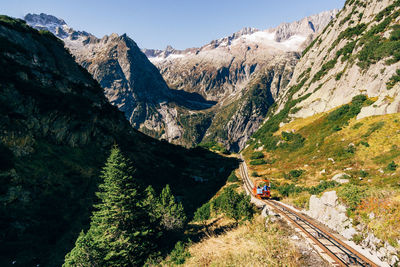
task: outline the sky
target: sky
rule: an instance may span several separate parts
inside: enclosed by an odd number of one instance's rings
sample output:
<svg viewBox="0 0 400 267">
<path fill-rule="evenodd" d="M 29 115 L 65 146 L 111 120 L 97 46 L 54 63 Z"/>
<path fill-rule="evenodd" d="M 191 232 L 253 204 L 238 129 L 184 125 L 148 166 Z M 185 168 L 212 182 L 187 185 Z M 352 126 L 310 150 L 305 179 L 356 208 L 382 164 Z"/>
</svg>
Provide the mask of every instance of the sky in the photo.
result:
<svg viewBox="0 0 400 267">
<path fill-rule="evenodd" d="M 291 22 L 327 10 L 343 7 L 345 0 L 196 0 L 63 0 L 0 0 L 0 14 L 21 18 L 28 13 L 43 13 L 50 14 L 65 20 L 68 25 L 76 30 L 83 30 L 91 33 L 98 37 L 115 33 L 121 34 L 126 33 L 142 48 L 164 49 L 168 44 L 177 49 L 183 49 L 193 47 L 199 47 L 213 40 L 227 36 L 245 27 L 252 27 L 260 29 L 267 29 L 278 25 L 283 22 Z"/>
</svg>

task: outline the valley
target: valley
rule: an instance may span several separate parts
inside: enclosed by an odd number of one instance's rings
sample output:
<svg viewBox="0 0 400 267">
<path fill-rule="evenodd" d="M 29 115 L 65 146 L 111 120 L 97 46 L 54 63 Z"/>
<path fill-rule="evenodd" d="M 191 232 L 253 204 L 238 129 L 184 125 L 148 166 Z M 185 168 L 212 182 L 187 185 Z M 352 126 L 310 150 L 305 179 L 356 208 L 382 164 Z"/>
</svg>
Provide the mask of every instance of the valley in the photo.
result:
<svg viewBox="0 0 400 267">
<path fill-rule="evenodd" d="M 325 11 L 295 21 L 264 29 L 249 27 L 199 46 L 180 50 L 168 45 L 164 50 L 141 47 L 127 34 L 111 33 L 100 37 L 88 32 L 74 29 L 61 18 L 45 13 L 28 13 L 21 19 L 0 15 L 0 260 L 2 266 L 348 266 L 399 266 L 400 259 L 400 0 L 347 0 L 342 8 Z"/>
</svg>

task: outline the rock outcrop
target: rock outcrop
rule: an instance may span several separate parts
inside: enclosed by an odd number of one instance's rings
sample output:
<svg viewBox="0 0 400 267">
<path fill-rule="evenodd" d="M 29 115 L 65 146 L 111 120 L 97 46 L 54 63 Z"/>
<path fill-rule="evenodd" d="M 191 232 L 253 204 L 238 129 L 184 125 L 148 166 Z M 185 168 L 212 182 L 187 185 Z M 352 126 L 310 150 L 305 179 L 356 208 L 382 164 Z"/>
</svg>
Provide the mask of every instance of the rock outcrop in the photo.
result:
<svg viewBox="0 0 400 267">
<path fill-rule="evenodd" d="M 104 89 L 105 94 L 109 101 L 123 111 L 133 127 L 155 137 L 166 139 L 171 142 L 182 137 L 183 128 L 178 125 L 176 105 L 184 109 L 195 110 L 208 108 L 212 106 L 212 102 L 208 102 L 198 95 L 169 89 L 156 67 L 148 61 L 147 57 L 141 52 L 136 43 L 125 34 L 120 36 L 115 33 L 100 39 L 88 33 L 77 31 L 71 28 L 62 20 L 50 15 L 42 14 L 38 15 L 29 14 L 24 17 L 28 24 L 38 29 L 47 29 L 64 41 L 65 45 L 74 56 L 77 62 L 88 70 Z"/>
<path fill-rule="evenodd" d="M 330 191 L 325 193 L 320 197 L 313 195 L 310 197 L 309 208 L 305 213 L 309 216 L 317 220 L 331 229 L 339 233 L 347 239 L 352 240 L 355 235 L 365 236 L 363 226 L 360 224 L 354 227 L 351 219 L 346 215 L 347 207 L 339 202 L 336 191 Z M 361 247 L 368 250 L 372 255 L 382 261 L 382 266 L 396 266 L 399 262 L 396 249 L 387 242 L 384 242 L 371 233 L 367 233 L 365 238 L 360 243 Z"/>
<path fill-rule="evenodd" d="M 282 110 L 293 91 L 293 100 L 303 97 L 296 106 L 296 113 L 289 115 L 294 118 L 299 117 L 303 118 L 320 113 L 350 102 L 355 95 L 364 94 L 377 101 L 372 105 L 363 108 L 357 118 L 369 116 L 400 112 L 400 89 L 399 76 L 400 72 L 399 41 L 399 13 L 400 5 L 398 1 L 390 0 L 378 1 L 346 1 L 346 5 L 337 16 L 304 52 L 302 57 L 296 67 L 289 87 L 293 88 L 280 97 L 277 112 Z"/>
</svg>

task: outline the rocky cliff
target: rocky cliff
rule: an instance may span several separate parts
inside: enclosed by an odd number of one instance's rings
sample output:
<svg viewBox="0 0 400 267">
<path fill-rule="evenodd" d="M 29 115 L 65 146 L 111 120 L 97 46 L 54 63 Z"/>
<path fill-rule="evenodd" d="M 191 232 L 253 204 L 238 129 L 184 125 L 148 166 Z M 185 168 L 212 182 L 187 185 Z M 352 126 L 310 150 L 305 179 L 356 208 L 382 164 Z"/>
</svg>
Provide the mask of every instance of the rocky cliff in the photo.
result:
<svg viewBox="0 0 400 267">
<path fill-rule="evenodd" d="M 137 178 L 141 183 L 153 185 L 158 190 L 168 182 L 175 194 L 180 196 L 187 212 L 191 212 L 211 197 L 225 181 L 235 163 L 201 149 L 189 150 L 150 138 L 134 129 L 119 110 L 108 102 L 101 87 L 84 68 L 77 64 L 59 39 L 49 32 L 35 30 L 21 21 L 0 15 L 0 179 L 0 266 L 61 266 L 66 252 L 70 251 L 80 231 L 87 228 L 101 169 L 112 145 L 117 144 L 135 164 Z M 193 177 L 207 177 L 208 183 L 197 182 Z M 187 186 L 193 189 L 187 194 Z"/>
<path fill-rule="evenodd" d="M 250 28 L 245 28 L 227 37 L 212 41 L 208 44 L 198 48 L 192 48 L 181 51 L 168 47 L 165 51 L 144 49 L 144 52 L 158 68 L 169 86 L 173 88 L 201 94 L 205 99 L 219 102 L 206 118 L 211 118 L 210 126 L 201 135 L 200 139 L 204 142 L 218 142 L 223 144 L 232 151 L 237 151 L 243 148 L 250 135 L 257 129 L 267 113 L 268 109 L 278 96 L 286 87 L 291 78 L 293 70 L 301 52 L 319 30 L 325 27 L 338 11 L 334 10 L 305 18 L 300 21 L 282 24 L 273 29 L 261 30 Z"/>
<path fill-rule="evenodd" d="M 65 45 L 74 56 L 77 62 L 88 70 L 104 89 L 105 94 L 109 101 L 123 112 L 134 127 L 152 136 L 166 139 L 170 141 L 181 138 L 183 130 L 177 123 L 177 111 L 176 106 L 186 109 L 202 109 L 211 107 L 213 102 L 208 102 L 198 95 L 169 89 L 159 72 L 141 51 L 135 42 L 126 35 L 111 34 L 100 39 L 86 32 L 76 31 L 68 26 L 64 21 L 53 16 L 41 13 L 41 15 L 29 14 L 24 17 L 27 23 L 35 28 L 48 30 L 64 41 Z"/>
<path fill-rule="evenodd" d="M 299 100 L 291 117 L 307 117 L 317 113 L 326 111 L 349 102 L 355 95 L 364 94 L 371 98 L 377 98 L 376 104 L 363 108 L 358 118 L 373 115 L 400 112 L 400 86 L 398 82 L 400 78 L 400 31 L 399 26 L 400 2 L 392 0 L 374 1 L 364 1 L 348 0 L 336 19 L 334 19 L 304 52 L 302 57 L 296 67 L 290 85 L 293 90 L 290 90 L 280 98 L 277 112 L 282 111 L 289 99 Z"/>
</svg>

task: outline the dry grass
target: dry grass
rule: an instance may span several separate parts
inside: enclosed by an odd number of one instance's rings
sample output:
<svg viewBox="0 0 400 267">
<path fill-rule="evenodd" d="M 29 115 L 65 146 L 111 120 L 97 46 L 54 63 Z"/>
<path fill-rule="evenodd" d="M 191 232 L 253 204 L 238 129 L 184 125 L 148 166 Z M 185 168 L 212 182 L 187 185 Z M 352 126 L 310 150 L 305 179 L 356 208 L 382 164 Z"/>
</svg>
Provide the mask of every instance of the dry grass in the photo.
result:
<svg viewBox="0 0 400 267">
<path fill-rule="evenodd" d="M 363 201 L 357 210 L 357 214 L 358 219 L 367 225 L 368 230 L 372 231 L 379 238 L 388 241 L 392 246 L 398 247 L 399 245 L 396 240 L 400 240 L 400 195 L 398 192 L 390 191 L 383 191 L 378 194 L 376 193 L 363 200 Z"/>
<path fill-rule="evenodd" d="M 278 224 L 270 224 L 268 229 L 265 228 L 262 217 L 258 216 L 251 222 L 239 226 L 235 229 L 218 236 L 212 236 L 206 238 L 200 242 L 193 245 L 189 248 L 191 256 L 184 264 L 186 266 L 302 266 L 300 259 L 301 256 L 289 239 L 285 230 Z"/>
</svg>

